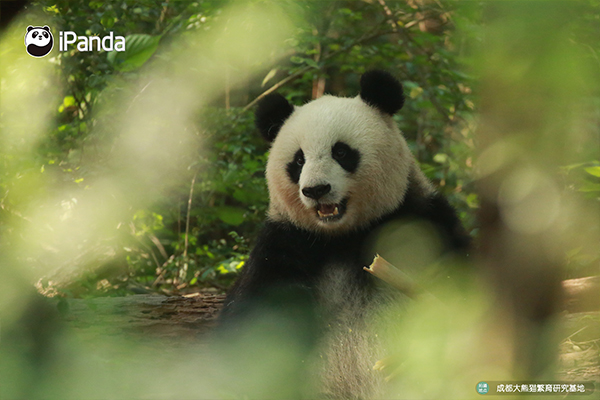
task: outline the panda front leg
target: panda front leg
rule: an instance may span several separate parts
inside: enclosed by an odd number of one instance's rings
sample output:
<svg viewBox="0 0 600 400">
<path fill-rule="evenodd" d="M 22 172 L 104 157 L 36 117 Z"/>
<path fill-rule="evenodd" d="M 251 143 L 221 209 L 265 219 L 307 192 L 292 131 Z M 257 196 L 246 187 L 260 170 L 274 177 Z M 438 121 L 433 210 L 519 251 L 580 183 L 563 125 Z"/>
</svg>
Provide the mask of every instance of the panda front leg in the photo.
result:
<svg viewBox="0 0 600 400">
<path fill-rule="evenodd" d="M 219 321 L 229 329 L 236 330 L 245 325 L 267 317 L 285 321 L 300 330 L 312 330 L 316 323 L 316 304 L 314 285 L 320 273 L 320 261 L 317 256 L 319 244 L 311 234 L 284 223 L 267 222 L 261 232 L 246 264 L 235 284 L 228 293 Z"/>
<path fill-rule="evenodd" d="M 235 371 L 235 382 L 230 382 L 232 391 L 245 398 L 312 398 L 315 390 L 310 384 L 310 366 L 321 332 L 315 292 L 315 276 L 320 266 L 310 250 L 318 245 L 311 244 L 311 237 L 288 225 L 268 222 L 260 233 L 253 251 L 234 287 L 229 291 L 224 308 L 221 313 L 217 330 L 220 358 L 231 371 Z"/>
</svg>

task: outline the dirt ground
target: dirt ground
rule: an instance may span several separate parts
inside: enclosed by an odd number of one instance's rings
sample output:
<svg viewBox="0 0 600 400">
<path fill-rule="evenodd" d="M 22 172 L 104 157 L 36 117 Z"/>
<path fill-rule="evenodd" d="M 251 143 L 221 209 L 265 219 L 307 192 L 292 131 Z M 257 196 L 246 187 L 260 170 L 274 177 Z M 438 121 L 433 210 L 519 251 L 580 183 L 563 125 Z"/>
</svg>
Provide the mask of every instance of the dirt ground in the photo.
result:
<svg viewBox="0 0 600 400">
<path fill-rule="evenodd" d="M 140 295 L 113 298 L 77 299 L 67 299 L 67 311 L 63 313 L 63 318 L 77 331 L 82 331 L 89 335 L 141 335 L 146 338 L 156 339 L 161 341 L 181 344 L 195 341 L 214 327 L 218 313 L 223 305 L 224 295 L 208 291 L 182 296 Z M 600 381 L 600 312 L 572 312 L 564 311 L 562 317 L 564 321 L 563 328 L 565 336 L 560 345 L 557 379 L 568 381 Z"/>
</svg>

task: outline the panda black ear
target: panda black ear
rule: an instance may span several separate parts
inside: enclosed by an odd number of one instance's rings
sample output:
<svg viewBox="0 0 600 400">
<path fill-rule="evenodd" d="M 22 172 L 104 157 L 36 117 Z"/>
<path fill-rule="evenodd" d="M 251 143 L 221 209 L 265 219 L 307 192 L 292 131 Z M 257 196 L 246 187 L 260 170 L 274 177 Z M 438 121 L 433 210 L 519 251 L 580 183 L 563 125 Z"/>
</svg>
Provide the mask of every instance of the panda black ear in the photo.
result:
<svg viewBox="0 0 600 400">
<path fill-rule="evenodd" d="M 294 111 L 294 107 L 281 95 L 277 93 L 273 93 L 266 96 L 258 103 L 258 107 L 255 113 L 255 124 L 265 139 L 270 142 L 274 140 L 285 121 L 292 113 Z"/>
<path fill-rule="evenodd" d="M 27 27 L 27 32 L 31 31 L 34 27 L 30 25 L 30 26 Z"/>
<path fill-rule="evenodd" d="M 42 28 L 45 30 L 49 32 L 50 32 L 50 30 L 49 26 L 46 25 Z"/>
<path fill-rule="evenodd" d="M 389 73 L 381 70 L 372 70 L 363 74 L 360 81 L 360 85 L 361 89 L 360 94 L 361 99 L 368 104 L 377 108 L 381 111 L 390 115 L 394 114 L 402 108 L 404 101 L 403 89 L 401 83 Z"/>
</svg>

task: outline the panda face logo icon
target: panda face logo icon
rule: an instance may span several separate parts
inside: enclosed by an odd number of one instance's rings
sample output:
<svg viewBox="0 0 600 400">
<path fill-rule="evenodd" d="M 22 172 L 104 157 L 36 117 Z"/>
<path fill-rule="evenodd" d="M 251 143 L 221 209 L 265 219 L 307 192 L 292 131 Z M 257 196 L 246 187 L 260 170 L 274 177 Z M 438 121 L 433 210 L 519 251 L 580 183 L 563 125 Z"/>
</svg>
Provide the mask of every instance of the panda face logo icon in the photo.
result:
<svg viewBox="0 0 600 400">
<path fill-rule="evenodd" d="M 48 25 L 41 27 L 28 26 L 24 39 L 27 52 L 30 55 L 37 58 L 43 57 L 50 53 L 53 47 L 53 36 Z"/>
</svg>

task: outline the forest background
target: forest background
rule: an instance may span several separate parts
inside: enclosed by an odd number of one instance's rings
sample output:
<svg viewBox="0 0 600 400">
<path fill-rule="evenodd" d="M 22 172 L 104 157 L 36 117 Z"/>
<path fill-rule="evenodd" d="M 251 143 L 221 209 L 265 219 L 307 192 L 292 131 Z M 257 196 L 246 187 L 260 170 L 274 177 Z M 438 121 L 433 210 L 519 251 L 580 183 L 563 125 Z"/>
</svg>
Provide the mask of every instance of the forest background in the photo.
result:
<svg viewBox="0 0 600 400">
<path fill-rule="evenodd" d="M 269 202 L 263 173 L 269 148 L 253 126 L 254 103 L 267 93 L 276 90 L 297 106 L 328 93 L 340 96 L 356 96 L 361 73 L 374 68 L 389 70 L 402 81 L 407 99 L 403 110 L 394 117 L 426 175 L 448 197 L 471 234 L 477 237 L 476 213 L 480 202 L 473 183 L 479 98 L 476 56 L 484 44 L 482 25 L 484 6 L 477 2 L 402 1 L 275 1 L 220 1 L 42 1 L 30 3 L 23 29 L 10 32 L 17 44 L 26 24 L 51 26 L 55 35 L 55 49 L 45 59 L 29 59 L 23 49 L 13 65 L 5 64 L 2 76 L 38 88 L 40 101 L 33 117 L 10 85 L 3 85 L 3 142 L 0 151 L 0 233 L 5 249 L 14 249 L 10 260 L 31 270 L 39 292 L 52 296 L 81 297 L 151 292 L 180 293 L 206 288 L 226 289 L 244 264 Z M 581 146 L 576 162 L 557 166 L 556 173 L 567 191 L 578 192 L 596 205 L 600 191 L 600 165 L 595 146 Z M 599 1 L 573 2 L 573 12 L 565 22 L 571 44 L 599 67 Z M 90 36 L 124 35 L 128 49 L 123 53 L 99 51 L 80 52 L 73 46 L 63 53 L 58 51 L 58 30 Z M 568 255 L 568 278 L 597 274 L 598 253 L 577 246 Z M 599 94 L 597 86 L 589 97 L 585 131 L 592 143 L 598 144 Z M 27 132 L 22 135 L 8 133 L 12 126 Z M 7 117 L 12 111 L 18 120 L 15 124 Z M 176 91 L 189 84 L 187 92 Z"/>
</svg>

